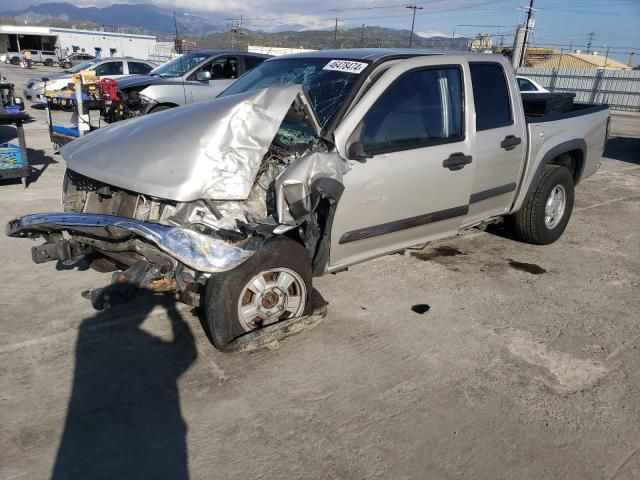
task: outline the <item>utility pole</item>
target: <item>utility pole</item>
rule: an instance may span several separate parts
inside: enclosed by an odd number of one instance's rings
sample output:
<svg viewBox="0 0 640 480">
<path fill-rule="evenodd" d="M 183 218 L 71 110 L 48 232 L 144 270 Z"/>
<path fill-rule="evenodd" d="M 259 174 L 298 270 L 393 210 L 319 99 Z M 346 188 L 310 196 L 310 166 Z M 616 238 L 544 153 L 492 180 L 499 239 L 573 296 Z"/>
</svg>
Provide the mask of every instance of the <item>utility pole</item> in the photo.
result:
<svg viewBox="0 0 640 480">
<path fill-rule="evenodd" d="M 335 19 L 334 38 L 334 48 L 338 49 L 337 48 L 337 41 L 338 23 L 339 20 L 337 16 Z"/>
<path fill-rule="evenodd" d="M 365 28 L 365 24 L 362 24 L 361 35 L 361 48 L 365 47 L 364 46 L 364 38 Z"/>
<path fill-rule="evenodd" d="M 173 13 L 174 21 L 175 36 L 174 38 L 175 50 L 177 54 L 181 54 L 182 52 L 182 47 L 178 33 L 178 30 L 176 16 L 175 10 Z"/>
<path fill-rule="evenodd" d="M 413 39 L 415 22 L 416 10 L 421 10 L 424 8 L 423 7 L 415 5 L 407 5 L 406 8 L 414 10 L 413 11 L 412 21 L 411 34 L 409 44 L 409 48 L 412 48 L 412 41 Z"/>
<path fill-rule="evenodd" d="M 533 10 L 533 0 L 530 1 L 527 13 L 527 17 L 525 26 L 525 30 L 522 49 L 520 58 L 518 64 L 519 67 L 522 67 L 525 62 L 526 56 L 526 50 L 528 45 L 528 41 L 529 33 L 531 26 L 531 18 Z"/>
<path fill-rule="evenodd" d="M 635 54 L 636 53 L 632 52 L 630 53 L 629 53 L 627 65 L 633 68 L 633 58 Z"/>
<path fill-rule="evenodd" d="M 592 45 L 593 37 L 595 36 L 595 32 L 589 32 L 588 34 L 586 47 L 587 47 L 586 53 L 589 54 Z"/>
<path fill-rule="evenodd" d="M 231 35 L 231 50 L 235 49 L 235 34 L 238 33 L 240 26 L 240 20 L 236 19 L 229 19 L 230 23 L 229 27 Z"/>
</svg>

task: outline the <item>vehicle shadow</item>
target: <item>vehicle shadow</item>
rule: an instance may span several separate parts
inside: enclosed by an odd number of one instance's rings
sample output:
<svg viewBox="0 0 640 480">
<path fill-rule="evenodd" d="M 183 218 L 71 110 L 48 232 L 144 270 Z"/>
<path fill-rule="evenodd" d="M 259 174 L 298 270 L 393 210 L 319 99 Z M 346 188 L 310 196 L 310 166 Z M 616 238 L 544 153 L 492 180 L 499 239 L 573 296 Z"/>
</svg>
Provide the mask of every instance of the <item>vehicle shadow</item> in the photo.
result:
<svg viewBox="0 0 640 480">
<path fill-rule="evenodd" d="M 640 138 L 618 137 L 608 138 L 605 149 L 603 153 L 603 157 L 622 161 L 638 165 L 640 165 Z"/>
<path fill-rule="evenodd" d="M 45 154 L 45 150 L 36 150 L 29 148 L 27 148 L 28 151 L 29 161 L 31 168 L 31 174 L 29 182 L 32 183 L 36 182 L 50 165 L 59 163 L 50 156 Z"/>
<path fill-rule="evenodd" d="M 186 425 L 181 413 L 179 393 L 177 382 L 196 360 L 197 353 L 191 329 L 169 299 L 145 290 L 140 292 L 133 301 L 125 306 L 116 306 L 84 320 L 79 329 L 76 347 L 73 383 L 65 425 L 51 476 L 53 480 L 72 479 L 132 479 L 145 478 L 188 479 Z M 164 307 L 174 337 L 168 342 L 140 328 L 157 305 Z"/>
</svg>

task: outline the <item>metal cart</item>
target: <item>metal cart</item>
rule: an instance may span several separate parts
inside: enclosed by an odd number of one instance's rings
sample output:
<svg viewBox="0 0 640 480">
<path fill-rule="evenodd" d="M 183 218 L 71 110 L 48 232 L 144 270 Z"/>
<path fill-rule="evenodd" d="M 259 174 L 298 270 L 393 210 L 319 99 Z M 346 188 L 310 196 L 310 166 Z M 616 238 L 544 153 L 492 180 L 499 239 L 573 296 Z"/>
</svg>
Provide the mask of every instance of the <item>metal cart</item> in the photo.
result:
<svg viewBox="0 0 640 480">
<path fill-rule="evenodd" d="M 1 110 L 0 111 L 0 125 L 14 125 L 17 129 L 19 145 L 21 154 L 21 165 L 16 168 L 2 168 L 0 165 L 0 179 L 15 178 L 20 177 L 25 188 L 28 186 L 31 171 L 26 146 L 23 123 L 29 119 L 29 117 L 25 112 L 11 113 L 7 113 Z"/>
</svg>

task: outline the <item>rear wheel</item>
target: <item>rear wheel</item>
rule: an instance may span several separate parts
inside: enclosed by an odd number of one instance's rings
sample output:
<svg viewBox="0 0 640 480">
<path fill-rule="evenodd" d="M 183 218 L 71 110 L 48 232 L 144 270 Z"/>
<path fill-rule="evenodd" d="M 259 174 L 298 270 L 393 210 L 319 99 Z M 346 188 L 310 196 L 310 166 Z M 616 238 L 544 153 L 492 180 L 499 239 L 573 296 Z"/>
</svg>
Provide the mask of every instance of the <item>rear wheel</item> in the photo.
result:
<svg viewBox="0 0 640 480">
<path fill-rule="evenodd" d="M 312 284 L 311 263 L 306 250 L 299 243 L 281 236 L 270 241 L 250 259 L 231 271 L 212 275 L 209 280 L 203 302 L 209 336 L 217 348 L 223 351 L 229 351 L 231 342 L 236 338 L 254 330 L 286 319 L 303 316 L 310 311 L 309 296 Z"/>
<path fill-rule="evenodd" d="M 62 68 L 65 69 L 70 69 L 72 66 L 73 65 L 69 62 L 65 62 L 62 64 Z"/>
<path fill-rule="evenodd" d="M 546 165 L 535 189 L 526 199 L 522 207 L 514 216 L 515 232 L 519 239 L 528 243 L 543 245 L 555 242 L 563 233 L 571 216 L 574 198 L 574 182 L 570 171 L 565 167 L 557 165 Z"/>
</svg>

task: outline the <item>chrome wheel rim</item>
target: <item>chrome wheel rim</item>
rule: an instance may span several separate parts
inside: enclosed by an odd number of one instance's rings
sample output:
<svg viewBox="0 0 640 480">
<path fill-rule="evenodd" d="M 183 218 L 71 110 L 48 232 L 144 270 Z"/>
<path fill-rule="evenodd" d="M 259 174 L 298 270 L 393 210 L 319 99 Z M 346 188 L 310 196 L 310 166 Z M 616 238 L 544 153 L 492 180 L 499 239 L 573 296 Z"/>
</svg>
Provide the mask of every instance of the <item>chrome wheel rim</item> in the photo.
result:
<svg viewBox="0 0 640 480">
<path fill-rule="evenodd" d="M 287 268 L 281 267 L 264 271 L 253 277 L 242 289 L 238 303 L 238 315 L 239 323 L 246 332 L 251 331 L 259 327 L 268 325 L 286 319 L 301 316 L 305 308 L 307 292 L 305 283 L 299 273 Z"/>
<path fill-rule="evenodd" d="M 566 189 L 561 185 L 556 185 L 551 191 L 547 199 L 545 206 L 545 224 L 548 229 L 555 229 L 561 221 L 564 215 L 566 207 Z"/>
</svg>

